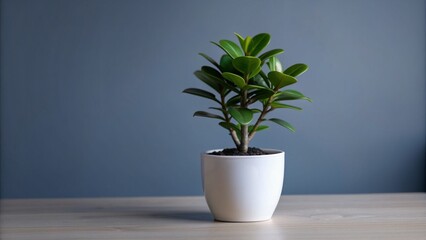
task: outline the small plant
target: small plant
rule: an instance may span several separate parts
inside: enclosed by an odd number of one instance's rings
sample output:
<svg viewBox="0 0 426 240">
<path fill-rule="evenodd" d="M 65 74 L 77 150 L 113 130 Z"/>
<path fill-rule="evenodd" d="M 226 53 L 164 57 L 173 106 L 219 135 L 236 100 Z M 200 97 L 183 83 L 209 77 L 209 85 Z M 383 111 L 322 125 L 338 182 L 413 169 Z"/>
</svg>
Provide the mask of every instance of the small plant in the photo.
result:
<svg viewBox="0 0 426 240">
<path fill-rule="evenodd" d="M 248 36 L 244 38 L 235 32 L 241 46 L 230 40 L 220 40 L 219 43 L 211 42 L 225 52 L 218 62 L 203 53 L 199 53 L 214 66 L 202 66 L 200 70 L 194 72 L 195 76 L 210 87 L 215 93 L 201 89 L 195 88 L 186 88 L 183 92 L 212 100 L 218 105 L 208 108 L 218 112 L 195 111 L 194 116 L 211 118 L 220 120 L 219 125 L 229 131 L 233 141 L 239 152 L 246 153 L 250 142 L 258 131 L 266 130 L 269 126 L 263 125 L 265 121 L 273 122 L 292 131 L 296 131 L 290 123 L 278 118 L 265 118 L 269 113 L 278 109 L 285 109 L 302 110 L 301 108 L 283 103 L 292 100 L 305 100 L 310 101 L 312 100 L 296 90 L 284 89 L 288 86 L 297 82 L 296 78 L 307 70 L 308 66 L 302 63 L 294 64 L 283 71 L 281 63 L 276 56 L 284 52 L 284 49 L 274 49 L 261 54 L 261 51 L 270 43 L 270 35 L 266 33 L 261 33 L 253 37 Z M 269 69 L 266 73 L 263 68 Z"/>
</svg>

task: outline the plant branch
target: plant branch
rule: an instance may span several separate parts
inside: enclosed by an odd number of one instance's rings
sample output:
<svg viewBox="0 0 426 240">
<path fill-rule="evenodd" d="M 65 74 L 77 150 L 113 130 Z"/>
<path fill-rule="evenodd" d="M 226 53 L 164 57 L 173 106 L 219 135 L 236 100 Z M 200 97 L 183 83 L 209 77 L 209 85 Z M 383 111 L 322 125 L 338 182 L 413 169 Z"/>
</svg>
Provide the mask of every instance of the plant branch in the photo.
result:
<svg viewBox="0 0 426 240">
<path fill-rule="evenodd" d="M 220 102 L 223 112 L 223 113 L 225 120 L 226 123 L 231 124 L 231 119 L 229 118 L 229 114 L 227 110 L 227 108 L 225 102 L 225 97 L 223 93 L 221 93 L 221 102 Z M 231 128 L 228 128 L 229 131 L 233 141 L 236 147 L 237 147 L 240 145 L 240 141 L 235 130 Z"/>
<path fill-rule="evenodd" d="M 252 130 L 249 135 L 249 141 L 252 140 L 260 123 L 262 122 L 266 114 L 272 110 L 272 108 L 269 108 L 270 105 L 272 101 L 273 97 L 273 95 L 269 97 L 267 102 L 263 107 L 263 109 Z"/>
</svg>

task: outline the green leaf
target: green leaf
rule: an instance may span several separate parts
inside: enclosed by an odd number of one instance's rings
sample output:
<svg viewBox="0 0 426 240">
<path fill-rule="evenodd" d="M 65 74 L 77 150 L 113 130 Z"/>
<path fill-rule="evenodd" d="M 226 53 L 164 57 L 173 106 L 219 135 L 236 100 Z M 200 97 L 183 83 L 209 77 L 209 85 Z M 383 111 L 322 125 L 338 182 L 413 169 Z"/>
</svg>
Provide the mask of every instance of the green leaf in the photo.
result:
<svg viewBox="0 0 426 240">
<path fill-rule="evenodd" d="M 275 101 L 292 100 L 297 100 L 301 99 L 302 100 L 306 100 L 310 102 L 312 102 L 312 99 L 303 95 L 303 94 L 295 90 L 284 90 L 284 91 L 277 93 L 275 97 Z"/>
<path fill-rule="evenodd" d="M 289 123 L 281 119 L 275 118 L 270 118 L 272 119 L 268 119 L 268 120 L 273 122 L 283 127 L 284 127 L 293 132 L 295 132 L 295 128 Z"/>
<path fill-rule="evenodd" d="M 201 117 L 212 118 L 217 119 L 224 120 L 224 118 L 218 115 L 210 113 L 203 111 L 197 111 L 192 115 L 195 116 Z"/>
<path fill-rule="evenodd" d="M 199 79 L 209 86 L 215 90 L 220 93 L 222 89 L 222 88 L 216 79 L 206 73 L 202 71 L 197 71 L 193 74 Z"/>
<path fill-rule="evenodd" d="M 253 92 L 252 93 L 251 99 L 253 100 L 257 100 L 266 99 L 272 96 L 273 94 L 274 96 L 274 92 L 273 91 L 269 89 L 267 90 L 260 89 L 258 90 L 257 90 Z"/>
<path fill-rule="evenodd" d="M 261 63 L 260 59 L 255 57 L 247 56 L 242 56 L 244 57 L 240 57 L 233 59 L 232 63 L 235 68 L 236 69 L 245 75 L 249 75 L 248 76 L 253 72 L 256 71 L 260 67 Z"/>
<path fill-rule="evenodd" d="M 270 35 L 266 33 L 262 33 L 253 37 L 248 47 L 248 55 L 251 56 L 256 56 L 269 44 L 270 40 Z"/>
<path fill-rule="evenodd" d="M 206 66 L 201 67 L 202 73 L 197 73 L 198 77 L 204 82 L 216 90 L 218 93 L 225 94 L 230 93 L 226 90 L 238 91 L 237 90 L 234 86 L 224 79 L 221 73 L 212 67 Z"/>
<path fill-rule="evenodd" d="M 281 63 L 278 58 L 274 57 L 270 57 L 272 58 L 269 58 L 269 60 L 267 64 L 269 68 L 271 71 L 275 71 L 282 72 L 282 67 Z"/>
<path fill-rule="evenodd" d="M 218 81 L 218 83 L 222 82 L 222 76 L 220 72 L 213 68 L 209 66 L 202 66 L 201 70 L 207 74 L 214 78 Z"/>
<path fill-rule="evenodd" d="M 219 90 L 225 90 L 229 89 L 230 90 L 236 91 L 236 89 L 232 84 L 225 80 L 220 72 L 211 67 L 205 66 L 204 67 L 203 65 L 202 70 L 206 75 L 208 77 L 213 81 L 219 85 Z M 222 93 L 222 91 L 221 92 L 218 93 Z"/>
<path fill-rule="evenodd" d="M 183 91 L 183 92 L 189 94 L 195 95 L 201 97 L 202 97 L 213 100 L 217 102 L 220 102 L 216 99 L 215 95 L 207 91 L 201 89 L 193 88 L 188 88 Z"/>
<path fill-rule="evenodd" d="M 252 38 L 249 36 L 248 36 L 244 39 L 240 34 L 236 33 L 234 33 L 237 37 L 239 41 L 241 47 L 244 53 L 247 53 L 249 44 Z"/>
<path fill-rule="evenodd" d="M 220 69 L 220 65 L 213 59 L 207 55 L 203 53 L 199 53 L 199 55 L 203 56 L 204 58 L 215 66 L 219 69 Z"/>
<path fill-rule="evenodd" d="M 309 67 L 305 64 L 301 63 L 299 63 L 291 66 L 284 71 L 285 74 L 295 77 L 300 75 L 306 71 L 307 71 Z"/>
<path fill-rule="evenodd" d="M 251 80 L 252 85 L 253 83 L 259 86 L 266 87 L 264 88 L 269 88 L 269 87 L 266 82 L 260 74 L 257 75 L 253 78 Z"/>
<path fill-rule="evenodd" d="M 271 82 L 275 87 L 275 89 L 279 89 L 286 86 L 296 83 L 298 81 L 295 78 L 280 72 L 276 71 L 272 71 L 268 73 L 268 77 Z"/>
<path fill-rule="evenodd" d="M 231 116 L 239 123 L 243 125 L 247 125 L 248 124 L 252 121 L 253 117 L 253 112 L 250 110 L 246 108 L 242 108 L 230 107 L 228 110 Z"/>
<path fill-rule="evenodd" d="M 240 44 L 240 45 L 244 52 L 244 45 L 245 39 L 239 34 L 235 32 L 234 31 L 234 36 L 235 34 L 238 39 Z"/>
<path fill-rule="evenodd" d="M 271 71 L 276 71 L 276 63 L 275 65 L 276 58 L 270 58 L 270 60 L 266 63 L 268 67 L 270 70 Z"/>
<path fill-rule="evenodd" d="M 244 44 L 243 49 L 246 54 L 248 52 L 248 48 L 250 43 L 252 39 L 251 36 L 247 36 L 244 41 Z"/>
<path fill-rule="evenodd" d="M 240 95 L 236 95 L 232 97 L 227 100 L 226 105 L 229 106 L 234 106 L 238 104 L 241 100 L 241 96 Z"/>
<path fill-rule="evenodd" d="M 230 72 L 235 73 L 238 71 L 233 67 L 232 60 L 233 60 L 230 56 L 225 54 L 224 56 L 223 54 L 220 60 L 220 64 L 221 70 L 223 72 Z"/>
<path fill-rule="evenodd" d="M 259 67 L 252 72 L 249 76 L 249 80 L 250 79 L 259 74 L 259 73 L 262 69 L 260 65 Z"/>
<path fill-rule="evenodd" d="M 269 127 L 270 126 L 263 125 L 259 125 L 256 130 L 256 132 L 257 132 L 268 129 Z M 254 125 L 250 125 L 248 129 L 249 132 L 252 132 L 254 127 Z"/>
<path fill-rule="evenodd" d="M 271 105 L 271 107 L 276 108 L 287 108 L 295 110 L 300 110 L 298 111 L 302 110 L 302 108 L 286 104 L 285 104 L 278 102 L 272 102 Z"/>
<path fill-rule="evenodd" d="M 246 85 L 246 89 L 261 89 L 271 91 L 273 93 L 274 93 L 273 90 L 270 89 L 266 87 L 257 85 L 253 85 L 249 84 L 250 85 Z"/>
<path fill-rule="evenodd" d="M 271 57 L 275 56 L 284 52 L 284 50 L 282 49 L 274 49 L 269 51 L 268 51 L 259 56 L 259 60 L 260 58 L 262 62 Z"/>
<path fill-rule="evenodd" d="M 232 129 L 236 131 L 237 132 L 241 131 L 240 130 L 235 124 L 231 123 L 223 122 L 221 122 L 218 124 L 226 129 Z"/>
<path fill-rule="evenodd" d="M 244 55 L 242 51 L 239 46 L 235 43 L 229 40 L 221 40 L 220 39 L 219 44 L 212 42 L 216 45 L 223 49 L 230 57 L 235 58 L 239 57 Z"/>
<path fill-rule="evenodd" d="M 244 80 L 241 76 L 228 72 L 224 72 L 223 74 L 222 72 L 222 76 L 226 79 L 232 82 L 238 86 L 238 87 L 242 89 L 243 88 L 247 85 L 246 84 Z"/>
<path fill-rule="evenodd" d="M 259 73 L 259 74 L 263 79 L 270 89 L 271 87 L 272 89 L 272 86 L 268 78 L 265 73 L 261 70 Z"/>
</svg>

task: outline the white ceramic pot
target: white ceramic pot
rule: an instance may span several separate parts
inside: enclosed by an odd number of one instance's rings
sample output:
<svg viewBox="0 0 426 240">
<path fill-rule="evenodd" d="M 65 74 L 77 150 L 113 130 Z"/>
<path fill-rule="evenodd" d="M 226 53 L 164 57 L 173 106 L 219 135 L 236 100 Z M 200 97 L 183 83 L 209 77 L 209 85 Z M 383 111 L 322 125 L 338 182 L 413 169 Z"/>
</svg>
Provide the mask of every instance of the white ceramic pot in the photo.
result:
<svg viewBox="0 0 426 240">
<path fill-rule="evenodd" d="M 205 197 L 210 210 L 216 220 L 223 221 L 240 222 L 263 221 L 271 219 L 281 195 L 284 178 L 285 155 L 283 151 L 268 149 L 262 149 L 270 154 L 265 155 L 243 156 L 228 156 L 210 155 L 209 152 L 221 150 L 219 149 L 202 154 L 202 168 L 203 188 Z"/>
</svg>

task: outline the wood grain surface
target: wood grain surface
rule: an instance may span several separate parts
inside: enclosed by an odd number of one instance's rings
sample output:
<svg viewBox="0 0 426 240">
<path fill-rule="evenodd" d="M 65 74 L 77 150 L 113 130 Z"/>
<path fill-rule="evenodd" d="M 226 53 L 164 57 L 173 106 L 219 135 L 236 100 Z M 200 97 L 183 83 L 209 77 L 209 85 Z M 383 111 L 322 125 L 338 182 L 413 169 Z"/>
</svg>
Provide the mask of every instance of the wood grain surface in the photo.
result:
<svg viewBox="0 0 426 240">
<path fill-rule="evenodd" d="M 184 240 L 199 239 L 262 239 L 266 240 L 273 239 L 382 239 L 413 239 L 426 240 L 426 193 L 407 193 L 403 194 L 329 195 L 303 195 L 283 196 L 271 221 L 251 223 L 227 223 L 213 221 L 203 197 L 157 197 L 123 198 L 73 199 L 53 199 L 1 200 L 0 229 L 0 240 L 39 240 L 96 239 L 145 240 L 180 239 Z"/>
</svg>

